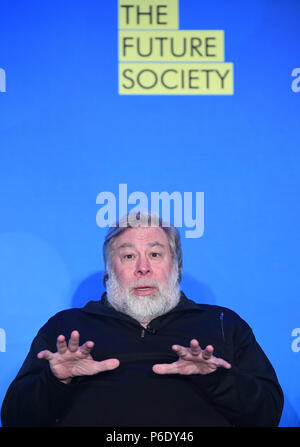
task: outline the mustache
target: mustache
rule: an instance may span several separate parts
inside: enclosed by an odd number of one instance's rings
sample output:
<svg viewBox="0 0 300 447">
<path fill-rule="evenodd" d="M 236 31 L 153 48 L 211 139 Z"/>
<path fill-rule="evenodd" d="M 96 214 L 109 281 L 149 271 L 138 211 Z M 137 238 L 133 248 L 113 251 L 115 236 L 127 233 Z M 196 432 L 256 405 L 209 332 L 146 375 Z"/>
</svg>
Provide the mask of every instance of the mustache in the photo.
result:
<svg viewBox="0 0 300 447">
<path fill-rule="evenodd" d="M 158 289 L 159 291 L 161 288 L 160 282 L 148 280 L 143 279 L 139 279 L 135 281 L 131 283 L 130 283 L 128 287 L 129 291 L 131 291 L 136 288 L 141 287 L 153 287 Z"/>
</svg>

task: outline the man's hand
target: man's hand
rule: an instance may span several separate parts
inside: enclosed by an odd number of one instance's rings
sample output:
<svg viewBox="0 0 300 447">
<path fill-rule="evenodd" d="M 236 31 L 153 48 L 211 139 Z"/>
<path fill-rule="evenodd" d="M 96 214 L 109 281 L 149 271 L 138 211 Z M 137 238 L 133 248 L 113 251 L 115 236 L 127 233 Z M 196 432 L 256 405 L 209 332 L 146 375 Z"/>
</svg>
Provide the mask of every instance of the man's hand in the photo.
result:
<svg viewBox="0 0 300 447">
<path fill-rule="evenodd" d="M 59 335 L 57 339 L 57 352 L 54 353 L 50 351 L 46 350 L 39 352 L 37 356 L 41 359 L 45 359 L 49 361 L 52 373 L 63 383 L 70 383 L 73 377 L 88 375 L 93 375 L 103 371 L 110 370 L 117 368 L 120 363 L 118 359 L 108 359 L 100 362 L 94 361 L 90 353 L 94 346 L 94 342 L 88 341 L 81 346 L 79 346 L 79 332 L 74 330 L 71 334 L 68 346 L 65 338 L 63 335 Z"/>
<path fill-rule="evenodd" d="M 214 350 L 213 346 L 209 345 L 203 350 L 201 348 L 197 340 L 191 340 L 189 348 L 178 345 L 173 345 L 172 348 L 179 358 L 177 361 L 170 364 L 155 364 L 152 369 L 156 374 L 180 374 L 184 375 L 199 374 L 205 375 L 215 371 L 217 368 L 222 367 L 226 369 L 231 369 L 231 364 L 220 358 L 215 357 L 213 354 Z"/>
</svg>

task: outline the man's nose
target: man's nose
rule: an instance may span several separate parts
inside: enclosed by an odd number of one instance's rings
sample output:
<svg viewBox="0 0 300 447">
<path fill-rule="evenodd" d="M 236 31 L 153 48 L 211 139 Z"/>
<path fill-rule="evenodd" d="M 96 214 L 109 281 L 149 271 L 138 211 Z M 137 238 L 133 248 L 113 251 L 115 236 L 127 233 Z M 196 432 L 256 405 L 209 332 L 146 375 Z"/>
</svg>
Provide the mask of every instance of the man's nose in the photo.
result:
<svg viewBox="0 0 300 447">
<path fill-rule="evenodd" d="M 138 276 L 143 276 L 151 274 L 152 270 L 151 271 L 151 266 L 148 259 L 145 257 L 139 257 L 136 264 L 136 269 L 135 274 Z"/>
</svg>

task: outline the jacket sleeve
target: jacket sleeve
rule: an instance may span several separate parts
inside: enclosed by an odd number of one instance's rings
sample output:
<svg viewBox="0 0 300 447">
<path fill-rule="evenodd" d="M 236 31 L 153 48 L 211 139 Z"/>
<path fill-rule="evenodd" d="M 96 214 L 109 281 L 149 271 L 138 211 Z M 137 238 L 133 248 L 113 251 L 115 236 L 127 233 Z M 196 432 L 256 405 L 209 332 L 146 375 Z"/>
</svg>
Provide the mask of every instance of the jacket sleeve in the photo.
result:
<svg viewBox="0 0 300 447">
<path fill-rule="evenodd" d="M 66 385 L 55 378 L 51 371 L 47 360 L 37 358 L 37 353 L 44 349 L 57 350 L 47 340 L 46 333 L 41 329 L 33 341 L 29 352 L 18 374 L 8 389 L 1 410 L 1 418 L 3 426 L 53 426 L 60 417 L 65 408 L 71 403 L 76 385 Z"/>
<path fill-rule="evenodd" d="M 275 372 L 270 362 L 257 342 L 253 333 L 249 325 L 237 316 L 239 321 L 230 342 L 232 345 L 230 350 L 233 352 L 232 359 L 224 358 L 230 362 L 232 366 L 229 370 L 222 368 L 218 368 L 215 372 L 195 378 L 200 386 L 201 390 L 216 408 L 235 426 L 276 426 L 279 424 L 283 407 L 283 394 Z"/>
</svg>

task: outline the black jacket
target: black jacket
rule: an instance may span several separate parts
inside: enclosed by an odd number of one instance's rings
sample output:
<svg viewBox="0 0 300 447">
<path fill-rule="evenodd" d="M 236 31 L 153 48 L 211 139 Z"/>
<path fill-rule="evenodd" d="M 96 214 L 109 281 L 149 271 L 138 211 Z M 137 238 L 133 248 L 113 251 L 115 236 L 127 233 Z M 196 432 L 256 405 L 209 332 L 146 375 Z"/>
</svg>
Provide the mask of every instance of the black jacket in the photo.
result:
<svg viewBox="0 0 300 447">
<path fill-rule="evenodd" d="M 180 303 L 172 311 L 153 320 L 146 330 L 134 319 L 113 309 L 108 303 L 105 294 L 100 302 L 91 301 L 83 309 L 72 309 L 60 312 L 53 317 L 41 328 L 33 342 L 29 353 L 19 373 L 8 389 L 1 412 L 3 426 L 191 426 L 277 426 L 280 420 L 283 403 L 283 395 L 272 366 L 257 343 L 250 327 L 233 311 L 218 306 L 197 304 L 182 295 Z M 121 364 L 117 369 L 100 373 L 96 375 L 74 378 L 70 385 L 62 384 L 52 374 L 47 360 L 37 359 L 37 352 L 46 349 L 56 352 L 56 337 L 62 333 L 68 338 L 73 329 L 80 332 L 80 345 L 90 339 L 96 343 L 91 355 L 98 361 L 110 358 L 118 358 Z M 231 369 L 218 368 L 215 372 L 205 375 L 157 375 L 151 370 L 154 363 L 170 363 L 178 359 L 171 349 L 172 343 L 187 346 L 193 337 L 198 340 L 202 348 L 209 344 L 214 346 L 216 355 L 233 364 Z"/>
</svg>

